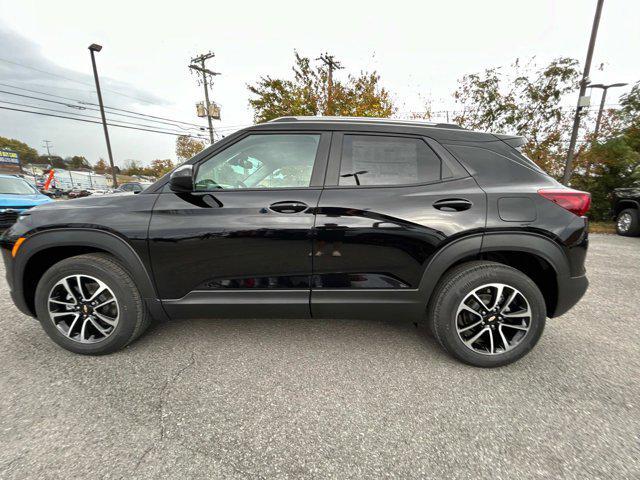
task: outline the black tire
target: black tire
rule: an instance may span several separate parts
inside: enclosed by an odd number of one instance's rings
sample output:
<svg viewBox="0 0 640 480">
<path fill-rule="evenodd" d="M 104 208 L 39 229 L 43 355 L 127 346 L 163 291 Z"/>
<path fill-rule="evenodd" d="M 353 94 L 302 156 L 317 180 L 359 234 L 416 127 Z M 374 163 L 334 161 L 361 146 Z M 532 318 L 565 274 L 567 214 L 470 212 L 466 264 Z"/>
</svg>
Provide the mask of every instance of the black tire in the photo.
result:
<svg viewBox="0 0 640 480">
<path fill-rule="evenodd" d="M 436 287 L 428 308 L 428 322 L 435 338 L 445 350 L 455 358 L 473 366 L 489 368 L 507 365 L 521 358 L 533 348 L 538 341 L 544 329 L 546 316 L 546 307 L 544 299 L 537 285 L 527 276 L 518 270 L 499 263 L 484 261 L 474 261 L 457 266 L 445 274 Z M 491 355 L 477 352 L 465 344 L 458 333 L 456 326 L 458 321 L 456 314 L 459 306 L 466 296 L 479 287 L 495 283 L 501 283 L 518 290 L 528 302 L 531 312 L 529 323 L 529 330 L 524 337 L 509 350 Z M 478 328 L 485 328 L 484 324 Z"/>
<path fill-rule="evenodd" d="M 54 265 L 45 272 L 38 284 L 35 296 L 35 304 L 37 316 L 45 331 L 53 341 L 62 347 L 75 353 L 90 355 L 99 355 L 111 353 L 125 347 L 141 335 L 149 325 L 151 319 L 144 302 L 131 276 L 124 267 L 112 257 L 106 254 L 86 254 L 65 259 Z M 81 343 L 68 337 L 56 327 L 49 313 L 48 302 L 50 292 L 59 281 L 71 275 L 88 275 L 101 281 L 109 287 L 117 300 L 119 311 L 118 322 L 107 337 L 95 343 Z"/>
<path fill-rule="evenodd" d="M 630 208 L 621 211 L 616 218 L 616 230 L 618 235 L 635 237 L 636 236 L 640 236 L 640 215 L 638 210 Z M 623 222 L 622 219 L 629 220 L 629 222 Z"/>
</svg>

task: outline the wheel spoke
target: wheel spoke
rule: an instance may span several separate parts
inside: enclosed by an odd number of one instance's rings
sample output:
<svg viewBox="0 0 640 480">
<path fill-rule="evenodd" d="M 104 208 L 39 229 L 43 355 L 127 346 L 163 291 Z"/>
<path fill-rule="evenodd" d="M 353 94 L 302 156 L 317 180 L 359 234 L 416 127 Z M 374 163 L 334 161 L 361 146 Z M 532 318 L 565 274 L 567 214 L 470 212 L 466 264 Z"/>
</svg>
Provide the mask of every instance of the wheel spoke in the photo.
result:
<svg viewBox="0 0 640 480">
<path fill-rule="evenodd" d="M 93 315 L 103 322 L 111 326 L 115 326 L 117 322 L 116 320 L 105 316 L 105 315 L 99 313 L 94 310 Z"/>
<path fill-rule="evenodd" d="M 52 311 L 51 316 L 53 319 L 64 316 L 76 315 L 76 313 L 71 311 L 67 311 L 65 312 L 53 312 Z"/>
<path fill-rule="evenodd" d="M 469 346 L 470 346 L 474 343 L 485 333 L 491 329 L 485 328 L 484 328 L 470 339 L 464 342 Z"/>
<path fill-rule="evenodd" d="M 500 337 L 504 346 L 505 351 L 508 351 L 510 348 L 510 346 L 502 330 L 503 324 L 502 324 L 500 325 L 499 325 L 498 329 Z"/>
<path fill-rule="evenodd" d="M 82 276 L 80 275 L 76 275 L 76 280 L 78 288 L 81 298 L 83 301 L 87 301 L 88 300 L 85 295 L 83 290 L 82 283 Z"/>
<path fill-rule="evenodd" d="M 504 313 L 505 310 L 509 307 L 516 297 L 518 293 L 518 291 L 514 289 L 513 291 L 505 302 L 500 310 L 500 313 Z"/>
<path fill-rule="evenodd" d="M 102 328 L 93 318 L 89 317 L 88 319 L 91 324 L 103 335 L 106 337 L 109 333 L 106 329 Z"/>
<path fill-rule="evenodd" d="M 487 306 L 474 291 L 471 296 L 480 304 L 481 308 L 486 310 L 488 308 Z"/>
<path fill-rule="evenodd" d="M 504 289 L 504 285 L 500 284 L 496 284 L 494 287 L 496 290 L 495 297 L 493 303 L 489 309 L 489 310 L 493 310 L 498 307 Z"/>
<path fill-rule="evenodd" d="M 102 282 L 98 281 L 98 287 L 95 292 L 91 295 L 92 296 L 86 300 L 90 302 L 94 300 L 102 293 L 107 290 L 108 290 L 108 287 Z"/>
<path fill-rule="evenodd" d="M 77 304 L 69 302 L 65 302 L 58 300 L 54 299 L 50 299 L 49 302 L 62 305 L 69 306 L 73 306 Z"/>
<path fill-rule="evenodd" d="M 503 313 L 504 318 L 523 318 L 530 317 L 531 313 L 529 308 L 528 307 L 525 311 L 517 312 Z"/>
<path fill-rule="evenodd" d="M 494 338 L 494 334 L 492 329 L 489 329 L 490 346 L 490 350 L 489 353 L 493 354 L 495 351 Z"/>
<path fill-rule="evenodd" d="M 72 304 L 77 304 L 78 300 L 76 296 L 68 282 L 68 278 L 65 278 L 61 283 L 61 284 L 65 289 L 67 292 L 68 296 L 72 299 L 74 303 Z"/>
<path fill-rule="evenodd" d="M 502 326 L 516 329 L 524 331 L 528 331 L 529 329 L 529 327 L 520 325 L 514 325 L 506 323 L 503 323 Z"/>
<path fill-rule="evenodd" d="M 482 324 L 482 320 L 479 321 L 468 326 L 462 328 L 457 330 L 460 333 L 462 333 L 471 329 L 481 324 Z"/>
<path fill-rule="evenodd" d="M 115 298 L 114 298 L 107 300 L 98 305 L 95 306 L 94 309 L 95 310 L 103 307 L 107 305 L 116 301 Z"/>
<path fill-rule="evenodd" d="M 73 329 L 80 317 L 80 315 L 79 314 L 75 314 L 75 318 L 74 319 L 70 325 L 68 330 L 67 333 L 67 337 L 71 338 L 71 334 Z"/>
<path fill-rule="evenodd" d="M 482 317 L 482 315 L 478 312 L 472 308 L 467 305 L 463 303 L 460 307 L 460 310 L 468 311 L 469 312 L 480 317 Z"/>
</svg>

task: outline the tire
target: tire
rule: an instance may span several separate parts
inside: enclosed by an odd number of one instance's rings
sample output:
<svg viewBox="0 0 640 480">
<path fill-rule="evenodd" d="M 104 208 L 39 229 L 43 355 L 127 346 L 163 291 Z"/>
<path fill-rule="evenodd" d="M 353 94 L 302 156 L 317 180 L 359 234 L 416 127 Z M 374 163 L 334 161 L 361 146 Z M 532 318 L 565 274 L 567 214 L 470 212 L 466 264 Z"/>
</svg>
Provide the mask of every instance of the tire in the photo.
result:
<svg viewBox="0 0 640 480">
<path fill-rule="evenodd" d="M 544 330 L 546 315 L 546 304 L 538 287 L 530 278 L 514 268 L 499 263 L 484 261 L 473 261 L 455 267 L 445 274 L 436 287 L 428 308 L 428 322 L 435 338 L 448 353 L 460 361 L 474 366 L 489 368 L 507 365 L 521 358 L 535 346 Z M 504 299 L 498 303 L 497 311 L 490 312 L 488 307 L 493 307 L 496 297 Z M 484 302 L 481 306 L 473 296 L 473 291 Z M 463 301 L 466 306 L 480 313 L 472 313 L 462 306 Z M 478 335 L 477 339 L 469 346 L 464 342 L 472 340 Z M 503 340 L 507 341 L 506 349 Z"/>
<path fill-rule="evenodd" d="M 141 335 L 149 325 L 151 319 L 144 302 L 131 276 L 124 267 L 111 256 L 104 254 L 86 254 L 65 259 L 54 265 L 43 275 L 37 286 L 35 297 L 35 304 L 37 316 L 44 330 L 55 343 L 72 352 L 89 355 L 99 355 L 111 353 L 125 347 Z M 98 289 L 102 291 L 92 303 L 86 302 Z"/>
<path fill-rule="evenodd" d="M 640 236 L 640 219 L 639 210 L 630 208 L 623 210 L 619 213 L 616 219 L 616 230 L 619 236 Z"/>
</svg>

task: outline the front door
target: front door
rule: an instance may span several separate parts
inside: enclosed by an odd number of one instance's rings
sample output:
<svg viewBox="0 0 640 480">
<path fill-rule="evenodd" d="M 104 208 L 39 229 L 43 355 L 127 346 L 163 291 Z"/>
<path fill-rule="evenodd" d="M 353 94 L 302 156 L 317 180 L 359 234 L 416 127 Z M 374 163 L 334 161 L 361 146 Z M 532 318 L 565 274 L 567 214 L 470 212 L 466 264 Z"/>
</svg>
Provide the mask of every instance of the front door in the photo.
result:
<svg viewBox="0 0 640 480">
<path fill-rule="evenodd" d="M 330 141 L 329 134 L 312 132 L 290 133 L 254 133 L 241 137 L 233 144 L 194 165 L 194 191 L 189 194 L 176 194 L 165 188 L 154 208 L 149 235 L 150 254 L 158 292 L 169 315 L 176 318 L 192 317 L 279 316 L 308 317 L 310 284 L 312 271 L 312 231 L 314 223 L 314 212 L 320 196 Z"/>
</svg>

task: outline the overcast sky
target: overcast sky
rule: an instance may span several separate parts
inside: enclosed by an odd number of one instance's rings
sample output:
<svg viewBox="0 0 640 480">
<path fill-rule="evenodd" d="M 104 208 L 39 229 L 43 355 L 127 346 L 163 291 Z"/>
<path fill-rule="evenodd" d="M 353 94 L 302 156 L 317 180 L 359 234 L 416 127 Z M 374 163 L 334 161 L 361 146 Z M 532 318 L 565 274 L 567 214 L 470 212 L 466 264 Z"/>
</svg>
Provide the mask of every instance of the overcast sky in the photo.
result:
<svg viewBox="0 0 640 480">
<path fill-rule="evenodd" d="M 338 75 L 377 69 L 399 108 L 399 116 L 424 109 L 425 100 L 430 100 L 435 111 L 455 108 L 451 96 L 461 75 L 535 56 L 541 64 L 561 55 L 584 61 L 596 0 L 425 1 L 411 2 L 340 1 L 306 2 L 297 1 L 179 2 L 110 1 L 106 2 L 0 0 L 0 90 L 47 98 L 65 103 L 77 99 L 96 104 L 88 45 L 95 42 L 105 47 L 97 56 L 105 105 L 205 125 L 195 114 L 195 102 L 202 100 L 202 91 L 187 68 L 189 58 L 212 49 L 216 55 L 209 67 L 223 74 L 216 78 L 212 98 L 222 106 L 223 121 L 214 123 L 225 134 L 252 122 L 246 85 L 255 82 L 260 75 L 289 76 L 294 50 L 314 58 L 327 50 L 346 66 Z M 591 77 L 594 82 L 640 81 L 640 2 L 629 0 L 605 0 Z M 43 152 L 42 139 L 51 140 L 55 155 L 85 155 L 92 163 L 107 155 L 101 125 L 0 110 L 0 135 L 25 141 Z M 134 158 L 146 163 L 156 158 L 175 158 L 175 136 L 113 128 L 109 129 L 117 165 Z M 35 105 L 70 112 L 69 107 L 0 92 L 0 101 Z M 55 94 L 72 100 L 49 97 L 12 88 L 6 85 Z M 614 103 L 629 87 L 611 92 L 607 103 Z M 113 116 L 113 120 L 147 123 L 143 121 Z M 99 112 L 74 110 L 84 115 L 99 116 Z M 25 108 L 1 102 L 0 107 Z M 569 98 L 566 105 L 574 105 L 576 98 Z"/>
</svg>

